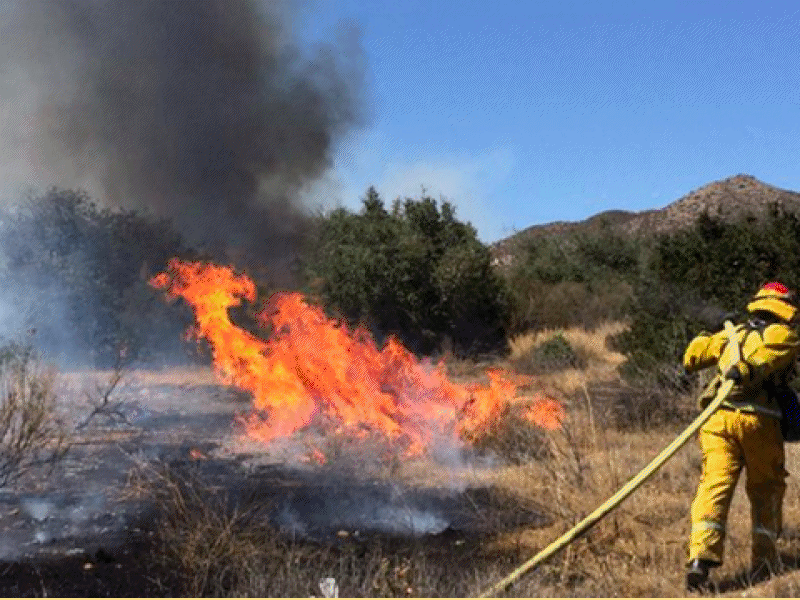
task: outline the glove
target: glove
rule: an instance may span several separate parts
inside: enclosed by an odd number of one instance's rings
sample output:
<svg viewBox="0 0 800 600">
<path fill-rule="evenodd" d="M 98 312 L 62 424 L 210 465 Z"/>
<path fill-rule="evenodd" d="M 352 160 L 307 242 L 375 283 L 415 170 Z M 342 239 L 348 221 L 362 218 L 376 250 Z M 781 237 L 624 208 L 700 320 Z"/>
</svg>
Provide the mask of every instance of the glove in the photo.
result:
<svg viewBox="0 0 800 600">
<path fill-rule="evenodd" d="M 733 381 L 738 384 L 742 381 L 743 377 L 741 372 L 738 367 L 734 365 L 724 374 L 725 378 Z"/>
<path fill-rule="evenodd" d="M 707 352 L 711 336 L 712 335 L 704 332 L 697 336 L 691 341 L 686 350 L 683 359 L 683 366 L 689 372 L 697 371 L 699 366 L 704 366 L 707 361 L 701 360 L 707 357 Z"/>
</svg>

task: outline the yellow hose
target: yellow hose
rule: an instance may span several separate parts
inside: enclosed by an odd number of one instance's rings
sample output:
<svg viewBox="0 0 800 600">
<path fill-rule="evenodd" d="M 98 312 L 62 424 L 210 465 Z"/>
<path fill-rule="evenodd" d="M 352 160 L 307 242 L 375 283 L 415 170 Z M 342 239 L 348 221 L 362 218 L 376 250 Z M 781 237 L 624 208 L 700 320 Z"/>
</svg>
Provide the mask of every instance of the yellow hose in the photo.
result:
<svg viewBox="0 0 800 600">
<path fill-rule="evenodd" d="M 585 533 L 602 518 L 614 509 L 640 486 L 686 443 L 691 436 L 705 423 L 730 392 L 734 385 L 734 381 L 725 379 L 718 389 L 715 397 L 687 428 L 644 468 L 605 502 L 572 528 L 500 581 L 480 594 L 479 598 L 494 597 L 499 592 L 504 590 L 526 572 L 534 568 L 564 547 Z M 733 364 L 739 360 L 739 346 L 735 339 L 733 325 L 726 321 L 725 328 L 732 343 Z"/>
</svg>

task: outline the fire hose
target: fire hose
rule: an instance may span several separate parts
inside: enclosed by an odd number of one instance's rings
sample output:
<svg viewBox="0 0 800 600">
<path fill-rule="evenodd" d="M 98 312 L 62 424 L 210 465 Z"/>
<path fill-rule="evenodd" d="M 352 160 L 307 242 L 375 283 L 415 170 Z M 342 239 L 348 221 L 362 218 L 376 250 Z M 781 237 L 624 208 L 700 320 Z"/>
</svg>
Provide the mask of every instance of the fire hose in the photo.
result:
<svg viewBox="0 0 800 600">
<path fill-rule="evenodd" d="M 524 563 L 503 579 L 486 590 L 478 597 L 483 598 L 496 596 L 498 592 L 503 591 L 523 575 L 584 534 L 605 516 L 618 506 L 671 458 L 710 417 L 730 393 L 735 383 L 729 379 L 725 379 L 719 387 L 714 398 L 686 429 L 666 447 L 646 466 L 613 495 L 596 509 L 548 546 Z M 731 349 L 730 356 L 730 365 L 736 364 L 741 358 L 739 345 L 734 327 L 730 321 L 725 321 L 725 328 Z"/>
</svg>

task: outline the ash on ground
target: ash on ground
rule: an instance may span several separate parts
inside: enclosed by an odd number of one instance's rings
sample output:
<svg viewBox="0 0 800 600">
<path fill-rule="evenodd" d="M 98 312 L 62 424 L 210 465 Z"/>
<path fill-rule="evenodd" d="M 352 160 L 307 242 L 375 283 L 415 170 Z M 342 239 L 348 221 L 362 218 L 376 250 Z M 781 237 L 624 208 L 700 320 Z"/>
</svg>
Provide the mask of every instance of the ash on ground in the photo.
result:
<svg viewBox="0 0 800 600">
<path fill-rule="evenodd" d="M 131 473 L 166 469 L 177 477 L 199 482 L 218 496 L 231 511 L 249 510 L 289 537 L 324 542 L 350 541 L 377 536 L 408 539 L 455 534 L 471 539 L 519 527 L 539 527 L 549 523 L 537 506 L 524 506 L 488 485 L 475 484 L 475 463 L 469 463 L 473 484 L 448 467 L 442 469 L 452 480 L 440 477 L 426 485 L 401 483 L 393 477 L 393 461 L 376 460 L 369 468 L 362 468 L 372 449 L 361 441 L 359 453 L 336 441 L 339 455 L 323 464 L 278 458 L 274 446 L 269 453 L 257 446 L 244 447 L 236 416 L 247 409 L 241 398 L 221 386 L 151 385 L 127 388 L 120 404 L 128 429 L 82 431 L 89 441 L 74 446 L 52 474 L 28 476 L 17 489 L 0 490 L 0 562 L 42 559 L 117 551 L 147 536 L 157 529 L 159 507 L 150 496 L 130 493 Z M 296 450 L 297 439 L 282 448 L 287 452 Z"/>
</svg>

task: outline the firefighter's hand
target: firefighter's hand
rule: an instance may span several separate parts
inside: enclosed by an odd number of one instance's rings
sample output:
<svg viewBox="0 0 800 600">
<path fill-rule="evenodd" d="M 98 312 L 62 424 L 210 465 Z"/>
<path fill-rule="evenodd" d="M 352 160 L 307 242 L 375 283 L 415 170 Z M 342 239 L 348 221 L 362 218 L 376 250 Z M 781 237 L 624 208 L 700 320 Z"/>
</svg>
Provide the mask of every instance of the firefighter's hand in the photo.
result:
<svg viewBox="0 0 800 600">
<path fill-rule="evenodd" d="M 724 375 L 725 378 L 733 381 L 738 384 L 742 381 L 743 377 L 741 372 L 738 367 L 734 365 L 734 366 L 729 369 Z"/>
</svg>

